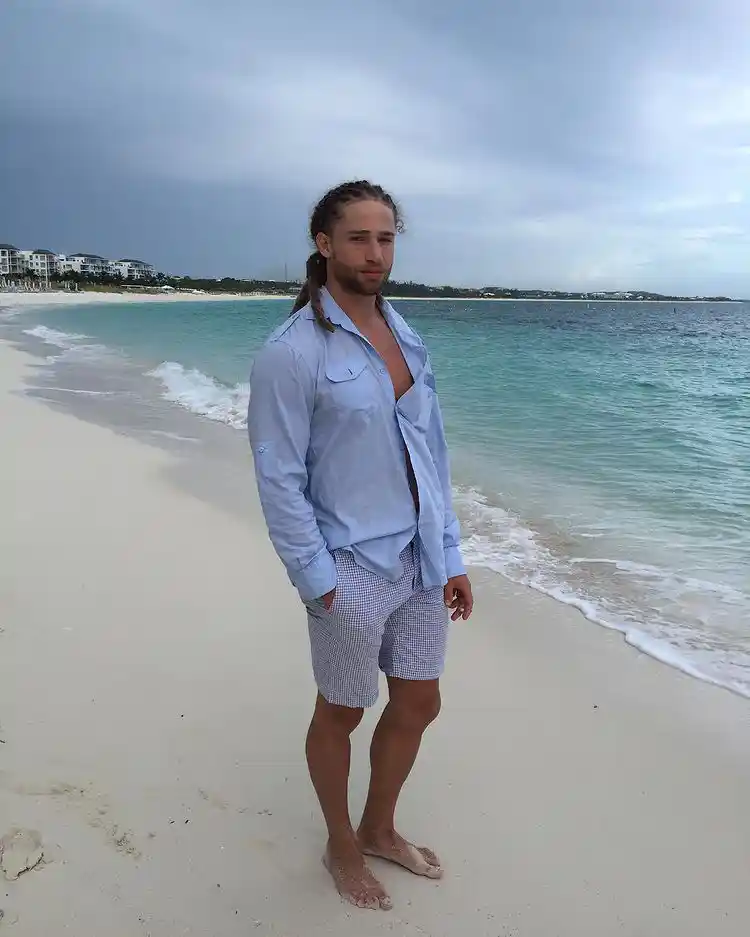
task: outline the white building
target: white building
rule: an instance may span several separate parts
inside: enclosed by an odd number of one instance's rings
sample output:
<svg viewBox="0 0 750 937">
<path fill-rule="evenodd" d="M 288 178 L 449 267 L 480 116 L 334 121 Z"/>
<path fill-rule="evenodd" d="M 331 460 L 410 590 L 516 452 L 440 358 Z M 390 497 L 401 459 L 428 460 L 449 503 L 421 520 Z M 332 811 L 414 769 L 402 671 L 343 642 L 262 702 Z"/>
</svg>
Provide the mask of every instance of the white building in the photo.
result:
<svg viewBox="0 0 750 937">
<path fill-rule="evenodd" d="M 57 255 L 56 259 L 58 272 L 63 273 L 72 271 L 80 275 L 95 276 L 100 276 L 109 272 L 109 262 L 99 255 L 81 253 L 67 255 Z"/>
<path fill-rule="evenodd" d="M 32 272 L 42 279 L 48 279 L 56 274 L 57 270 L 57 255 L 51 251 L 44 249 L 37 249 L 33 250 L 21 250 L 19 252 L 24 270 Z"/>
<path fill-rule="evenodd" d="M 0 277 L 23 277 L 27 271 L 34 273 L 42 280 L 48 280 L 54 276 L 72 272 L 82 276 L 96 277 L 106 275 L 119 275 L 124 280 L 135 281 L 154 278 L 157 274 L 154 266 L 143 261 L 127 258 L 119 260 L 109 260 L 99 255 L 87 253 L 59 254 L 45 249 L 21 250 L 10 244 L 0 244 Z"/>
<path fill-rule="evenodd" d="M 21 252 L 13 245 L 0 243 L 0 276 L 20 276 L 23 272 L 23 266 L 21 256 Z"/>
<path fill-rule="evenodd" d="M 124 279 L 137 280 L 151 278 L 155 276 L 155 267 L 142 261 L 131 259 L 123 259 L 109 262 L 109 272 L 120 275 Z"/>
</svg>

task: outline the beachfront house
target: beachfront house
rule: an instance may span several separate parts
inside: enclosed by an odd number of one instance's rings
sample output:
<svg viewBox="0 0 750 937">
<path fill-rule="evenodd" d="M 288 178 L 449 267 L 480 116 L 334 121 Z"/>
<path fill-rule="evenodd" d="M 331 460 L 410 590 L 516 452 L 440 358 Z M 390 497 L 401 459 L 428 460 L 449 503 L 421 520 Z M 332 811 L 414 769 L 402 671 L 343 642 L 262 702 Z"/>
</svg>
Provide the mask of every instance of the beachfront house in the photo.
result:
<svg viewBox="0 0 750 937">
<path fill-rule="evenodd" d="M 151 265 L 142 261 L 133 259 L 122 259 L 117 261 L 111 261 L 109 264 L 109 272 L 120 275 L 123 279 L 136 280 L 152 278 L 155 276 L 155 268 Z"/>
<path fill-rule="evenodd" d="M 119 260 L 109 260 L 99 255 L 81 252 L 70 254 L 56 253 L 46 249 L 19 249 L 10 244 L 0 244 L 0 277 L 9 278 L 23 277 L 26 273 L 34 273 L 40 280 L 47 281 L 54 277 L 72 273 L 85 277 L 118 276 L 124 280 L 137 281 L 149 280 L 156 277 L 156 271 L 153 265 L 136 259 L 126 258 Z"/>
<path fill-rule="evenodd" d="M 36 249 L 34 250 L 20 250 L 19 254 L 21 258 L 23 269 L 32 273 L 42 279 L 48 279 L 56 274 L 57 270 L 57 256 L 54 252 L 44 249 Z"/>
<path fill-rule="evenodd" d="M 98 255 L 82 253 L 77 253 L 69 255 L 58 255 L 57 262 L 57 268 L 59 273 L 65 273 L 71 271 L 80 275 L 93 276 L 100 276 L 109 272 L 107 260 Z"/>
<path fill-rule="evenodd" d="M 24 269 L 21 257 L 21 252 L 13 245 L 0 243 L 0 276 L 4 276 L 8 277 L 19 276 L 23 274 Z"/>
</svg>

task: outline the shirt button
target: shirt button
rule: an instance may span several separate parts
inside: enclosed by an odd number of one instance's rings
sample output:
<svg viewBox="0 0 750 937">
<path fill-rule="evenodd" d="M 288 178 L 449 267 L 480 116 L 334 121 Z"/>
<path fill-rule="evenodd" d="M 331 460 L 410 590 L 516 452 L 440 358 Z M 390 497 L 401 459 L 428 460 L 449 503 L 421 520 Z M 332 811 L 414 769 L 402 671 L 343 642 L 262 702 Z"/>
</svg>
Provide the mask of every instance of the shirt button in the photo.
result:
<svg viewBox="0 0 750 937">
<path fill-rule="evenodd" d="M 385 374 L 385 368 L 382 367 L 379 369 L 381 374 Z"/>
</svg>

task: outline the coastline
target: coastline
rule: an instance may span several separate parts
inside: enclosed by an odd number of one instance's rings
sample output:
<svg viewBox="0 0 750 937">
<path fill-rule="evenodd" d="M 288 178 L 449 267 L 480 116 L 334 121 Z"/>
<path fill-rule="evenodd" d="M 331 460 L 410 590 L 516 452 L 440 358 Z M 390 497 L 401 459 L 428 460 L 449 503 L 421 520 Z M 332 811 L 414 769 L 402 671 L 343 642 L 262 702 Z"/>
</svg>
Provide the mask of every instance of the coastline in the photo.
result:
<svg viewBox="0 0 750 937">
<path fill-rule="evenodd" d="M 388 300 L 398 301 L 461 302 L 501 302 L 524 303 L 529 302 L 552 303 L 592 303 L 613 305 L 618 304 L 652 304 L 657 305 L 670 304 L 675 306 L 680 305 L 704 304 L 722 305 L 743 304 L 743 300 L 727 300 L 715 301 L 703 299 L 691 299 L 677 300 L 665 299 L 657 300 L 623 299 L 565 298 L 541 297 L 420 297 L 398 296 L 385 296 Z"/>
<path fill-rule="evenodd" d="M 16 292 L 0 292 L 0 308 L 19 306 L 25 307 L 55 305 L 83 305 L 93 303 L 111 304 L 132 303 L 149 303 L 247 301 L 293 301 L 294 297 L 272 294 L 206 293 L 202 294 L 182 293 L 155 294 L 151 293 L 88 292 L 52 291 L 36 293 Z M 670 304 L 675 305 L 718 304 L 709 300 L 637 300 L 615 299 L 555 299 L 542 297 L 524 298 L 502 297 L 433 297 L 385 296 L 389 302 L 471 302 L 494 303 L 500 302 L 525 303 L 591 303 L 613 305 L 620 303 L 657 305 Z M 742 304 L 741 300 L 723 300 L 720 305 Z"/>
<path fill-rule="evenodd" d="M 357 933 L 423 935 L 539 933 L 569 937 L 603 937 L 623 933 L 739 937 L 746 932 L 750 828 L 746 807 L 750 718 L 747 701 L 665 667 L 624 644 L 620 636 L 588 625 L 575 610 L 496 576 L 475 571 L 478 613 L 452 632 L 441 717 L 430 731 L 399 815 L 405 833 L 436 848 L 449 870 L 444 883 L 429 883 L 377 865 L 397 904 L 390 915 L 356 911 L 340 903 L 319 863 L 323 832 L 304 767 L 303 738 L 314 694 L 302 610 L 268 542 L 254 495 L 223 511 L 200 496 L 214 470 L 210 460 L 186 459 L 70 415 L 20 393 L 37 360 L 0 342 L 0 408 L 9 458 L 0 464 L 0 720 L 3 766 L 0 776 L 0 836 L 15 825 L 40 831 L 47 863 L 6 884 L 0 906 L 25 936 L 71 929 L 82 937 L 144 932 L 160 937 L 181 933 L 333 935 Z M 360 805 L 366 784 L 366 730 L 354 739 L 353 803 Z M 177 481 L 193 472 L 193 488 Z"/>
</svg>

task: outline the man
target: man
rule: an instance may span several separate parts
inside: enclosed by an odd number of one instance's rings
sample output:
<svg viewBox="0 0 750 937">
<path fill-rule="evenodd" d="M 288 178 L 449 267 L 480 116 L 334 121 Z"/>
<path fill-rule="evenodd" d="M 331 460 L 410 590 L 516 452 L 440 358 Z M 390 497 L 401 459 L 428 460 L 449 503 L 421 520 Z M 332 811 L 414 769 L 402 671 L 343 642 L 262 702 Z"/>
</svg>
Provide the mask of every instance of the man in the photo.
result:
<svg viewBox="0 0 750 937">
<path fill-rule="evenodd" d="M 289 318 L 270 338 L 256 358 L 252 370 L 248 425 L 260 498 L 272 542 L 307 609 L 313 668 L 319 692 L 307 738 L 306 760 L 330 835 L 324 860 L 341 895 L 359 907 L 388 909 L 392 902 L 365 862 L 365 856 L 376 855 L 432 879 L 442 876 L 440 862 L 430 849 L 414 846 L 394 830 L 397 799 L 415 761 L 423 733 L 440 709 L 439 680 L 443 667 L 449 619 L 469 619 L 474 601 L 460 555 L 458 522 L 452 508 L 450 473 L 442 420 L 429 358 L 420 338 L 380 295 L 391 269 L 401 220 L 395 202 L 383 189 L 366 182 L 352 182 L 328 191 L 312 213 L 310 232 L 316 247 L 307 264 L 307 280 Z M 378 695 L 379 669 L 387 675 L 390 696 L 371 742 L 371 782 L 362 819 L 355 832 L 348 810 L 350 736 Z"/>
</svg>

